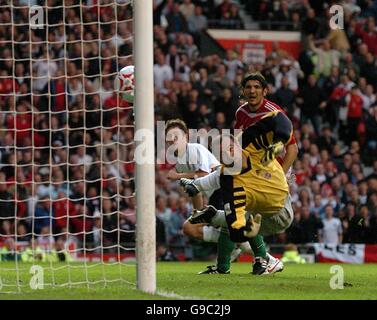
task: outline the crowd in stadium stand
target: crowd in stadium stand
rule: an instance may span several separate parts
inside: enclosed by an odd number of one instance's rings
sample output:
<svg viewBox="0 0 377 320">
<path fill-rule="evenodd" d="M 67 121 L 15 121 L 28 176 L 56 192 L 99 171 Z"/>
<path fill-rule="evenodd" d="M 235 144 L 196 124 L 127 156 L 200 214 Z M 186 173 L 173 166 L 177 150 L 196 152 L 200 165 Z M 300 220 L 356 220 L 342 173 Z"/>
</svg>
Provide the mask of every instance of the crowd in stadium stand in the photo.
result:
<svg viewBox="0 0 377 320">
<path fill-rule="evenodd" d="M 272 243 L 300 243 L 321 242 L 336 238 L 338 242 L 377 243 L 377 27 L 377 1 L 344 1 L 345 14 L 345 30 L 329 30 L 328 25 L 330 1 L 243 1 L 254 19 L 264 21 L 259 27 L 277 30 L 298 31 L 302 34 L 302 52 L 297 60 L 276 44 L 263 64 L 244 65 L 238 46 L 222 54 L 201 55 L 200 34 L 210 27 L 236 29 L 245 28 L 239 13 L 239 5 L 229 0 L 197 1 L 192 0 L 172 1 L 154 0 L 154 44 L 155 110 L 156 120 L 182 118 L 190 128 L 231 128 L 234 123 L 234 114 L 240 104 L 239 87 L 245 73 L 261 71 L 269 83 L 268 99 L 277 103 L 285 110 L 294 124 L 300 152 L 292 170 L 297 179 L 290 186 L 295 215 L 294 223 L 286 232 L 268 239 Z M 31 234 L 38 234 L 37 243 L 58 242 L 69 234 L 94 248 L 102 245 L 110 247 L 119 240 L 131 244 L 134 240 L 135 217 L 133 145 L 132 112 L 125 102 L 117 109 L 117 98 L 113 90 L 113 80 L 118 68 L 132 63 L 132 20 L 119 26 L 106 22 L 100 27 L 95 22 L 114 21 L 114 11 L 109 7 L 84 11 L 84 24 L 81 30 L 79 7 L 64 10 L 66 26 L 50 27 L 48 34 L 38 28 L 30 32 L 32 41 L 50 41 L 50 46 L 21 43 L 29 39 L 29 28 L 20 25 L 13 28 L 7 22 L 27 23 L 28 12 L 15 7 L 12 21 L 10 8 L 0 11 L 0 106 L 0 240 L 7 241 L 17 235 L 16 240 L 33 241 Z M 165 248 L 190 248 L 193 243 L 183 235 L 182 224 L 192 211 L 191 203 L 180 187 L 166 178 L 170 165 L 157 165 L 156 170 L 156 205 L 158 253 L 163 259 L 175 259 Z M 50 23 L 59 23 L 63 18 L 63 11 L 57 7 L 48 13 Z M 117 11 L 118 20 L 131 19 L 132 13 L 129 8 Z M 334 220 L 339 227 L 335 230 L 326 227 Z M 65 0 L 65 6 L 74 5 L 74 1 Z M 10 45 L 12 34 L 17 43 Z M 123 56 L 117 63 L 116 54 Z M 50 5 L 60 3 L 53 0 Z"/>
<path fill-rule="evenodd" d="M 234 122 L 234 114 L 239 104 L 239 87 L 245 72 L 261 71 L 269 83 L 269 93 L 267 98 L 281 105 L 294 123 L 295 133 L 299 146 L 299 155 L 293 169 L 297 181 L 290 186 L 296 218 L 286 233 L 269 238 L 269 242 L 286 243 L 334 242 L 339 243 L 377 243 L 377 161 L 376 157 L 377 103 L 376 99 L 377 79 L 376 49 L 377 33 L 375 22 L 377 15 L 377 1 L 344 1 L 345 15 L 345 30 L 330 30 L 328 24 L 330 16 L 328 12 L 331 2 L 321 1 L 243 1 L 255 20 L 262 21 L 261 27 L 287 31 L 300 31 L 302 38 L 302 50 L 298 60 L 275 44 L 273 51 L 268 54 L 264 64 L 244 65 L 238 46 L 225 52 L 225 56 L 218 55 L 202 56 L 195 32 L 179 27 L 185 24 L 172 22 L 165 26 L 162 22 L 169 9 L 169 3 L 155 11 L 155 49 L 156 111 L 157 119 L 165 120 L 177 117 L 183 118 L 190 128 L 230 128 Z M 185 239 L 176 227 L 175 221 L 184 220 L 190 212 L 179 189 L 174 189 L 166 179 L 166 173 L 160 168 L 157 182 L 159 193 L 157 204 L 157 216 L 167 224 L 168 241 L 176 243 Z M 186 1 L 172 10 L 180 11 L 182 22 L 187 7 L 203 6 L 203 12 L 209 20 L 225 8 L 236 5 L 229 1 L 207 2 L 204 6 L 201 1 Z"/>
<path fill-rule="evenodd" d="M 28 3 L 15 1 L 12 8 L 6 6 L 6 1 L 1 1 L 0 23 L 0 103 L 1 107 L 0 126 L 0 240 L 6 253 L 15 247 L 12 239 L 20 243 L 33 245 L 42 249 L 61 248 L 61 241 L 75 241 L 78 245 L 100 250 L 100 247 L 114 247 L 118 240 L 133 247 L 135 219 L 133 144 L 133 130 L 132 107 L 122 100 L 118 108 L 117 95 L 113 86 L 115 77 L 121 66 L 132 64 L 132 7 L 125 4 L 117 14 L 118 26 L 108 21 L 116 21 L 114 7 L 107 5 L 100 8 L 93 6 L 88 11 L 75 1 L 65 1 L 63 10 L 62 1 L 48 1 L 49 8 L 45 17 L 49 23 L 49 28 L 30 28 Z"/>
</svg>

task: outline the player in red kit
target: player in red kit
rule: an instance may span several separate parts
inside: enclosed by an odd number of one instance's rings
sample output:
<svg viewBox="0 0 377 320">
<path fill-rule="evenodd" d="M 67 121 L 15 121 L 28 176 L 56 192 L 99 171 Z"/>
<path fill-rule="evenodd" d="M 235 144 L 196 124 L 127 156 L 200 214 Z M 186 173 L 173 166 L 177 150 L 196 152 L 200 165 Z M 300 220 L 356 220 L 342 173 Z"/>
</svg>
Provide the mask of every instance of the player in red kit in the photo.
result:
<svg viewBox="0 0 377 320">
<path fill-rule="evenodd" d="M 265 97 L 267 93 L 267 83 L 263 76 L 259 73 L 255 73 L 245 77 L 241 84 L 243 89 L 243 98 L 247 101 L 237 109 L 235 116 L 236 118 L 235 129 L 245 129 L 259 121 L 263 116 L 272 111 L 279 111 L 284 112 L 283 109 L 276 104 L 266 99 Z M 294 135 L 286 148 L 284 157 L 279 160 L 286 175 L 296 158 L 298 153 L 298 149 Z"/>
<path fill-rule="evenodd" d="M 258 122 L 260 119 L 268 113 L 274 111 L 279 111 L 284 113 L 284 110 L 276 104 L 265 98 L 268 92 L 268 85 L 263 75 L 258 72 L 246 76 L 241 83 L 242 89 L 242 94 L 243 98 L 246 102 L 239 107 L 236 112 L 235 117 L 236 118 L 235 129 L 242 129 L 244 130 Z M 291 171 L 290 169 L 298 154 L 298 149 L 296 141 L 293 134 L 292 138 L 286 147 L 284 157 L 277 157 L 277 158 L 283 169 L 283 170 L 289 180 L 291 176 Z M 258 235 L 254 240 L 254 246 L 252 245 L 255 257 L 262 256 L 261 259 L 256 259 L 256 265 L 254 269 L 260 269 L 260 265 L 265 264 L 266 255 L 263 251 L 264 243 L 262 235 Z M 255 248 L 262 252 L 261 255 L 257 253 Z"/>
</svg>

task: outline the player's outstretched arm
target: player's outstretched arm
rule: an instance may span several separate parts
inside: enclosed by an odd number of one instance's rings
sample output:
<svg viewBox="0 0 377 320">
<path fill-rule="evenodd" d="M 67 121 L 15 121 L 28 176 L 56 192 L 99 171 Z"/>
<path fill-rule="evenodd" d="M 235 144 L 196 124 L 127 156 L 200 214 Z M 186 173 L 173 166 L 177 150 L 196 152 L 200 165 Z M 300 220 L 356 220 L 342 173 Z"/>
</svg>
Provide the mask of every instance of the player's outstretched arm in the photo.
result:
<svg viewBox="0 0 377 320">
<path fill-rule="evenodd" d="M 288 144 L 286 147 L 286 153 L 281 164 L 282 167 L 285 174 L 287 174 L 290 168 L 293 164 L 297 157 L 298 153 L 298 148 L 296 143 L 292 144 Z"/>
<path fill-rule="evenodd" d="M 203 177 L 209 174 L 207 173 L 209 172 L 201 171 L 201 170 L 194 172 L 183 173 L 179 173 L 175 170 L 177 169 L 173 169 L 169 171 L 167 177 L 168 179 L 174 181 L 178 180 L 182 178 L 193 179 L 199 177 Z"/>
</svg>

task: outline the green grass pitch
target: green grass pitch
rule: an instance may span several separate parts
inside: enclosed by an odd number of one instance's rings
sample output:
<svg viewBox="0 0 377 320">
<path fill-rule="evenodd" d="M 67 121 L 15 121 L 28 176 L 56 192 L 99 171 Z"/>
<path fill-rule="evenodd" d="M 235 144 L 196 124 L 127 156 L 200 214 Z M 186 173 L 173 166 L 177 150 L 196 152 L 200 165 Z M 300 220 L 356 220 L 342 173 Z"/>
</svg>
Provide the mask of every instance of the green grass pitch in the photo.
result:
<svg viewBox="0 0 377 320">
<path fill-rule="evenodd" d="M 249 273 L 251 267 L 250 263 L 233 263 L 232 268 L 232 273 L 228 275 L 198 275 L 197 272 L 202 270 L 209 264 L 205 262 L 166 262 L 157 264 L 157 280 L 158 294 L 154 295 L 143 293 L 135 289 L 136 271 L 135 265 L 113 265 L 87 264 L 86 273 L 82 263 L 71 263 L 71 268 L 67 269 L 65 264 L 54 264 L 53 274 L 49 264 L 40 264 L 44 269 L 44 281 L 47 285 L 42 290 L 32 290 L 29 285 L 31 277 L 30 270 L 31 264 L 19 263 L 20 270 L 18 280 L 21 289 L 21 293 L 5 293 L 11 290 L 15 291 L 16 287 L 8 287 L 17 284 L 17 279 L 14 271 L 15 263 L 3 262 L 0 265 L 0 299 L 115 299 L 201 299 L 260 300 L 277 299 L 281 300 L 316 299 L 324 300 L 343 299 L 355 299 L 359 300 L 372 299 L 377 300 L 377 264 L 356 265 L 342 264 L 344 271 L 344 289 L 332 290 L 329 285 L 331 277 L 335 275 L 329 272 L 332 264 L 287 265 L 283 272 L 271 276 L 254 276 Z M 63 285 L 69 280 L 79 283 L 70 287 Z M 103 282 L 94 283 L 102 279 L 104 274 L 107 281 L 106 287 Z M 79 282 L 86 282 L 87 279 L 93 283 L 88 286 Z M 55 287 L 48 285 L 55 278 Z M 120 278 L 124 281 L 112 281 Z"/>
</svg>

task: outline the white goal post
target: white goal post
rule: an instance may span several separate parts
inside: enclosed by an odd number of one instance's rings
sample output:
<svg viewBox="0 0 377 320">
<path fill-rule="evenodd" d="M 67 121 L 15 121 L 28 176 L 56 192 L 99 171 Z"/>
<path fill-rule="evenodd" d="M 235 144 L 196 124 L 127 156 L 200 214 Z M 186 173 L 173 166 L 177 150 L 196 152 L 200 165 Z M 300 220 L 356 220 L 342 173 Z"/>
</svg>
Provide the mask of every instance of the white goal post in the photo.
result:
<svg viewBox="0 0 377 320">
<path fill-rule="evenodd" d="M 148 154 L 153 155 L 140 163 L 136 157 L 136 191 L 137 213 L 136 243 L 137 277 L 137 284 L 139 289 L 146 292 L 154 293 L 156 289 L 156 246 L 155 197 L 154 135 L 154 116 L 153 53 L 153 0 L 136 0 L 134 3 L 134 51 L 135 73 L 135 133 L 144 130 L 147 134 L 143 135 L 144 141 L 136 141 L 136 149 L 142 144 L 146 143 Z"/>
</svg>

